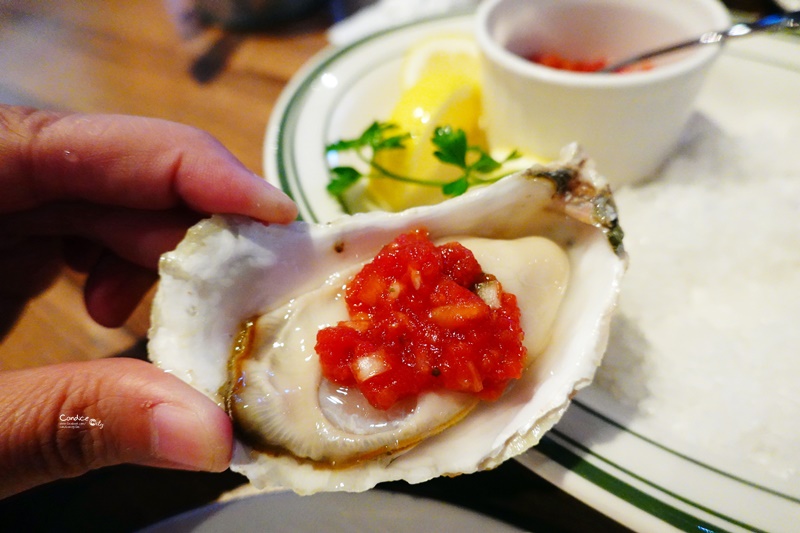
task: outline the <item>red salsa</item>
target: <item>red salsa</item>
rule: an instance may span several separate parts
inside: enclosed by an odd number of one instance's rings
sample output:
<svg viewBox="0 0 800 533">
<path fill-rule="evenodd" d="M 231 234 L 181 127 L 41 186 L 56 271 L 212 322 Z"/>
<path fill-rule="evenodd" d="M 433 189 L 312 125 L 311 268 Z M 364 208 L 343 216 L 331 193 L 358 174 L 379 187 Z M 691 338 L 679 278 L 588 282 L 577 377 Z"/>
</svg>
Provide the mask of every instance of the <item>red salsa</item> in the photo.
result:
<svg viewBox="0 0 800 533">
<path fill-rule="evenodd" d="M 607 66 L 608 62 L 604 59 L 586 60 L 575 60 L 569 59 L 554 53 L 541 53 L 532 55 L 529 59 L 534 62 L 552 68 L 577 72 L 596 72 Z"/>
<path fill-rule="evenodd" d="M 596 72 L 608 66 L 609 62 L 605 59 L 579 60 L 569 59 L 554 53 L 535 53 L 527 58 L 531 61 L 552 68 L 576 72 Z M 645 71 L 653 68 L 652 63 L 645 61 L 620 69 L 618 72 Z"/>
<path fill-rule="evenodd" d="M 358 387 L 374 407 L 387 410 L 398 400 L 432 390 L 443 389 L 473 393 L 486 400 L 497 399 L 512 379 L 519 378 L 523 370 L 526 350 L 522 344 L 523 334 L 520 324 L 520 314 L 515 295 L 503 292 L 498 281 L 483 271 L 470 250 L 458 243 L 449 243 L 438 246 L 431 242 L 426 230 L 417 230 L 399 236 L 381 250 L 375 258 L 362 269 L 346 287 L 345 298 L 351 319 L 318 331 L 316 346 L 324 377 L 338 384 Z"/>
</svg>

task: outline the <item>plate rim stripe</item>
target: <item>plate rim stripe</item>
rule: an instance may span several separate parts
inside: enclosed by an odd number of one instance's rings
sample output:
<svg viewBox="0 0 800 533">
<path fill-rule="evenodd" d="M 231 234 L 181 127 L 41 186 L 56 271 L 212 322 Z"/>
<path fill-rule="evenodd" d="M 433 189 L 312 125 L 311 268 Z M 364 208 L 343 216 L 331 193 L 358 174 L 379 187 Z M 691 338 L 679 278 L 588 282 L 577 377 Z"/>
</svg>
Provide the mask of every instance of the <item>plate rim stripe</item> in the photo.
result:
<svg viewBox="0 0 800 533">
<path fill-rule="evenodd" d="M 651 494 L 645 492 L 622 480 L 600 467 L 588 461 L 576 453 L 557 442 L 548 434 L 543 437 L 536 449 L 565 468 L 640 509 L 685 532 L 729 533 L 730 531 L 677 508 Z M 624 468 L 612 461 L 592 451 L 575 440 L 555 429 L 551 429 L 550 433 L 589 456 L 618 470 L 648 486 L 687 505 L 754 533 L 769 533 L 764 530 L 730 517 L 692 501 Z"/>
<path fill-rule="evenodd" d="M 748 487 L 761 491 L 780 498 L 795 504 L 800 504 L 800 500 L 792 496 L 724 471 L 684 454 L 665 445 L 661 444 L 642 434 L 631 430 L 606 415 L 575 398 L 573 405 L 577 406 L 590 415 L 619 430 L 635 437 L 652 446 L 693 464 L 700 467 Z"/>
</svg>

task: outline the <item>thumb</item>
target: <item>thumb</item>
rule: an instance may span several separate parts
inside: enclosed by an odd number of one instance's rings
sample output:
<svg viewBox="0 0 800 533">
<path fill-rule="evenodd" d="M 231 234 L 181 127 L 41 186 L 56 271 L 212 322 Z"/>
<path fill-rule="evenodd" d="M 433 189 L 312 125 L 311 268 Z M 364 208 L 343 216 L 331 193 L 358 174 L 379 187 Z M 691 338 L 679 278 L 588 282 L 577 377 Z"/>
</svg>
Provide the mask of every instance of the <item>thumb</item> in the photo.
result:
<svg viewBox="0 0 800 533">
<path fill-rule="evenodd" d="M 132 359 L 108 359 L 88 362 L 70 363 L 0 373 L 0 478 L 0 499 L 51 480 L 80 475 L 92 469 L 123 463 L 193 470 L 221 471 L 227 468 L 231 457 L 232 433 L 229 417 L 214 402 L 178 379 L 145 362 Z"/>
</svg>

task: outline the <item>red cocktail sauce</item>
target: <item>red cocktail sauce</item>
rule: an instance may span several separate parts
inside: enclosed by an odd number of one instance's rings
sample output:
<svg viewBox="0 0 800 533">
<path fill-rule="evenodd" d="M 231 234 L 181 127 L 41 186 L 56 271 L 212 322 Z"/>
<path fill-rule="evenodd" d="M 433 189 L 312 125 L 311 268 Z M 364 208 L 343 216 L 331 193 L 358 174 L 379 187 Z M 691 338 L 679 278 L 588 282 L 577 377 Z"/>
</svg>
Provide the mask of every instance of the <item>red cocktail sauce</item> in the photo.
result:
<svg viewBox="0 0 800 533">
<path fill-rule="evenodd" d="M 387 409 L 400 399 L 436 389 L 445 389 L 476 394 L 482 399 L 491 400 L 498 398 L 510 381 L 520 377 L 523 370 L 526 350 L 522 344 L 523 333 L 520 324 L 520 312 L 514 295 L 503 292 L 498 281 L 483 272 L 471 251 L 456 242 L 437 246 L 429 240 L 427 231 L 423 229 L 400 235 L 381 250 L 375 258 L 362 269 L 346 287 L 345 298 L 351 319 L 318 331 L 316 347 L 325 377 L 337 384 L 359 388 L 373 407 Z"/>
<path fill-rule="evenodd" d="M 574 60 L 566 58 L 554 53 L 537 53 L 531 55 L 527 59 L 538 64 L 552 68 L 576 72 L 596 72 L 608 66 L 609 62 L 605 59 L 583 60 Z M 645 71 L 654 68 L 651 62 L 643 61 L 621 69 L 615 72 L 622 73 L 636 71 Z"/>
</svg>

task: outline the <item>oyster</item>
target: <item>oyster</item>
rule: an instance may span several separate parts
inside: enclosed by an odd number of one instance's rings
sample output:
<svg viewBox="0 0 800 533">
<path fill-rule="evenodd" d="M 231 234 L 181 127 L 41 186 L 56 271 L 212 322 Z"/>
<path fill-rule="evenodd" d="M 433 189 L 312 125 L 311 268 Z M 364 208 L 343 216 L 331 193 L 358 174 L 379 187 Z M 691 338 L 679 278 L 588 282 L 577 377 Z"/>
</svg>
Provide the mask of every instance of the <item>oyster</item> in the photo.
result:
<svg viewBox="0 0 800 533">
<path fill-rule="evenodd" d="M 343 217 L 323 226 L 296 222 L 287 226 L 268 226 L 238 217 L 216 216 L 195 225 L 175 251 L 165 254 L 160 263 L 161 281 L 154 300 L 149 347 L 151 359 L 159 366 L 181 378 L 227 408 L 238 431 L 232 469 L 246 475 L 257 486 L 283 486 L 304 494 L 327 490 L 362 491 L 380 482 L 402 479 L 415 484 L 440 475 L 453 475 L 491 468 L 535 445 L 544 433 L 558 421 L 576 391 L 590 383 L 605 349 L 610 318 L 627 261 L 611 193 L 576 146 L 571 146 L 556 164 L 538 165 L 438 205 L 421 207 L 393 214 L 375 212 Z M 398 234 L 424 227 L 435 241 L 460 240 L 508 292 L 516 293 L 530 361 L 521 378 L 510 385 L 498 400 L 484 402 L 458 392 L 428 392 L 383 411 L 370 407 L 357 390 L 340 387 L 323 378 L 313 344 L 319 329 L 349 318 L 340 293 L 347 280 Z"/>
</svg>

